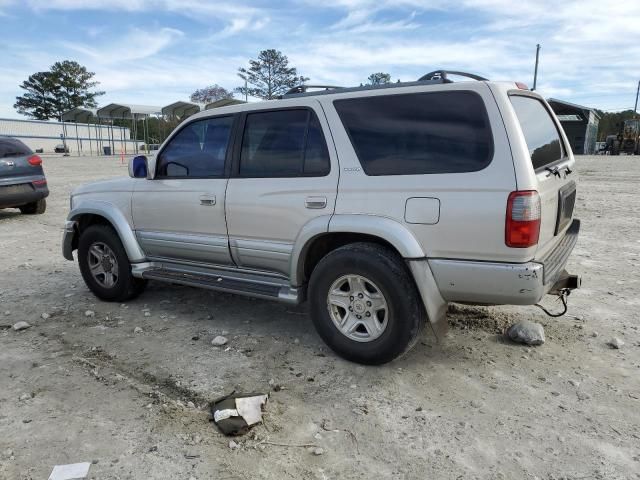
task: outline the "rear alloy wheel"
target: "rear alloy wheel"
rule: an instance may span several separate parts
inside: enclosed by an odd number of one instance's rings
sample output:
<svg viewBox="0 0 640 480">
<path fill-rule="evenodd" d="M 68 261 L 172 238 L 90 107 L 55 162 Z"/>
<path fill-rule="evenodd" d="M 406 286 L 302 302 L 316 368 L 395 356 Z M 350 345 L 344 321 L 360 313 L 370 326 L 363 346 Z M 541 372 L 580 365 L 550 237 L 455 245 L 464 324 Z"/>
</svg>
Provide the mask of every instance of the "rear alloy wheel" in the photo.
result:
<svg viewBox="0 0 640 480">
<path fill-rule="evenodd" d="M 83 278 L 86 284 L 93 293 L 102 300 L 111 301 L 124 301 L 135 297 L 143 291 L 146 285 L 146 280 L 134 277 L 131 273 L 131 266 L 123 246 L 116 232 L 110 227 L 106 225 L 94 225 L 89 227 L 81 233 L 78 246 L 78 261 Z"/>
<path fill-rule="evenodd" d="M 327 345 L 342 357 L 355 362 L 374 365 L 388 362 L 407 352 L 416 342 L 426 322 L 426 313 L 414 282 L 401 257 L 395 252 L 380 245 L 369 243 L 354 243 L 339 248 L 326 255 L 313 270 L 309 284 L 310 313 L 317 331 Z"/>
<path fill-rule="evenodd" d="M 41 214 L 45 213 L 46 209 L 46 199 L 41 199 L 39 200 L 19 207 L 22 214 Z"/>
</svg>

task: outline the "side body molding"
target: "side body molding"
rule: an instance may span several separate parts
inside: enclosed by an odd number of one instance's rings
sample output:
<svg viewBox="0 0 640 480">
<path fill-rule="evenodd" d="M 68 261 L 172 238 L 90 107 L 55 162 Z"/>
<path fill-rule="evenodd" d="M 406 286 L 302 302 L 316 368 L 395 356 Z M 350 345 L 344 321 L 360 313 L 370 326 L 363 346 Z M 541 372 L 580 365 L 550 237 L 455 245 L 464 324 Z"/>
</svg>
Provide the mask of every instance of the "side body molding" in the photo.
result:
<svg viewBox="0 0 640 480">
<path fill-rule="evenodd" d="M 299 286 L 303 281 L 304 260 L 308 247 L 317 236 L 327 233 L 359 233 L 378 237 L 388 242 L 396 248 L 403 258 L 408 259 L 426 258 L 426 254 L 411 232 L 402 224 L 389 218 L 374 215 L 356 214 L 337 214 L 339 215 L 316 217 L 305 225 L 296 239 L 292 253 L 290 267 L 290 278 L 292 286 Z"/>
<path fill-rule="evenodd" d="M 87 200 L 81 202 L 80 206 L 72 210 L 66 220 L 75 221 L 79 220 L 82 215 L 89 214 L 97 215 L 103 217 L 110 222 L 116 231 L 124 247 L 128 257 L 131 262 L 141 262 L 145 260 L 145 255 L 138 243 L 131 226 L 123 214 L 117 207 L 110 203 L 96 200 Z"/>
</svg>

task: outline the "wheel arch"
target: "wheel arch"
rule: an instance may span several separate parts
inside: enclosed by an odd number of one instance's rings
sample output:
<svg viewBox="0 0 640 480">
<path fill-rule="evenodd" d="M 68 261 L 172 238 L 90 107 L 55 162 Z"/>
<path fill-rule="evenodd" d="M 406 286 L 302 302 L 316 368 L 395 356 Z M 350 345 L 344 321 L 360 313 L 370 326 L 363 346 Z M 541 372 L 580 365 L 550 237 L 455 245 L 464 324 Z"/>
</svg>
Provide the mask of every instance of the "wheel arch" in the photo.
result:
<svg viewBox="0 0 640 480">
<path fill-rule="evenodd" d="M 293 286 L 300 286 L 308 280 L 313 269 L 322 257 L 331 251 L 344 245 L 357 242 L 368 242 L 383 245 L 398 253 L 404 259 L 426 258 L 426 253 L 410 231 L 404 226 L 398 222 L 389 218 L 370 215 L 348 215 L 335 215 L 330 218 L 326 217 L 319 217 L 305 225 L 294 246 L 290 271 L 290 278 Z"/>
<path fill-rule="evenodd" d="M 72 249 L 77 248 L 77 242 L 82 231 L 91 225 L 98 224 L 103 224 L 111 226 L 116 232 L 122 243 L 130 262 L 139 262 L 145 260 L 145 255 L 138 243 L 135 234 L 125 216 L 114 206 L 105 202 L 88 202 L 69 213 L 68 220 L 76 223 L 75 231 L 72 243 Z"/>
</svg>

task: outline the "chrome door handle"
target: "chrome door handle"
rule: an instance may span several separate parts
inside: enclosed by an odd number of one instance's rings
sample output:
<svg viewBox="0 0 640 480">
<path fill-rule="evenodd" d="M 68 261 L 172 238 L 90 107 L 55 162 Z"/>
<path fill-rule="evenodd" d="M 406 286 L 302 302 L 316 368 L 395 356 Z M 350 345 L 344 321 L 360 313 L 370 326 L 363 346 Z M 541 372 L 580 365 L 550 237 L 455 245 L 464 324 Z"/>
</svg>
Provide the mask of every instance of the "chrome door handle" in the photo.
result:
<svg viewBox="0 0 640 480">
<path fill-rule="evenodd" d="M 309 209 L 322 209 L 326 207 L 327 205 L 327 198 L 325 197 L 307 197 L 305 200 L 305 207 Z"/>
<path fill-rule="evenodd" d="M 200 204 L 206 206 L 212 206 L 216 204 L 216 197 L 214 196 L 201 196 L 200 199 Z"/>
</svg>

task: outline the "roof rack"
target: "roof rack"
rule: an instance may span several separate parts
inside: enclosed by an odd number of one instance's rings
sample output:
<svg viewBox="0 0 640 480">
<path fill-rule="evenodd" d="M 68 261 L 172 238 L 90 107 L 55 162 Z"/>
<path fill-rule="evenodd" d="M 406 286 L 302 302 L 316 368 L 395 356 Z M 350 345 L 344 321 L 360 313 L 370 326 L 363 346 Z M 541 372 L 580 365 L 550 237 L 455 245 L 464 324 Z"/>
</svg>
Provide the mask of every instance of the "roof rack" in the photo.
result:
<svg viewBox="0 0 640 480">
<path fill-rule="evenodd" d="M 340 89 L 345 88 L 340 86 L 324 85 L 308 85 L 302 84 L 294 87 L 287 91 L 283 96 L 295 94 L 306 93 L 310 89 L 319 89 L 327 91 L 329 90 Z"/>
<path fill-rule="evenodd" d="M 486 78 L 470 73 L 456 71 L 436 70 L 420 77 L 418 81 L 403 82 L 374 85 L 362 85 L 358 87 L 345 87 L 322 85 L 300 85 L 292 88 L 282 96 L 277 97 L 281 99 L 302 96 L 309 96 L 354 92 L 368 90 L 391 89 L 399 87 L 420 86 L 427 84 L 435 84 L 452 83 L 453 81 L 447 75 L 456 75 L 466 77 L 479 81 L 489 81 Z M 321 89 L 318 91 L 307 91 L 310 89 Z"/>
<path fill-rule="evenodd" d="M 467 77 L 479 81 L 488 81 L 488 79 L 477 75 L 465 72 L 457 71 L 437 70 L 426 74 L 419 78 L 418 81 L 426 81 L 441 80 L 442 83 L 453 83 L 448 77 L 448 75 L 455 75 Z"/>
</svg>

